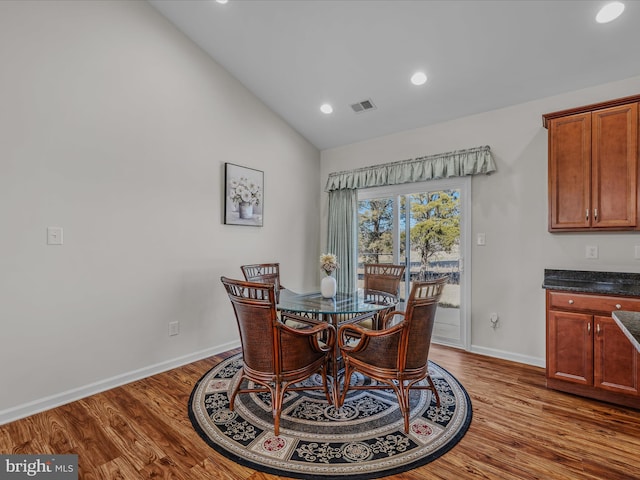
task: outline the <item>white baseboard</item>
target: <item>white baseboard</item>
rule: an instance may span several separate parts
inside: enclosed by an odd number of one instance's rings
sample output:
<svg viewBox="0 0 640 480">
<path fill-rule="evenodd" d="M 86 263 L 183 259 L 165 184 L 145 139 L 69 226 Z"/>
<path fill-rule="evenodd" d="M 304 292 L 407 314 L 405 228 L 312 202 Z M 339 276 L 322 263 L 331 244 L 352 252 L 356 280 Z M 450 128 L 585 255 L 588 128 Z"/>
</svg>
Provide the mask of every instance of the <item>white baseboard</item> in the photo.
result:
<svg viewBox="0 0 640 480">
<path fill-rule="evenodd" d="M 126 373 L 67 391 L 14 407 L 0 411 L 0 425 L 4 424 L 84 398 L 144 378 L 236 348 L 240 347 L 240 341 L 236 341 L 190 354 Z M 470 352 L 539 367 L 545 367 L 545 359 L 527 356 L 505 351 L 476 346 L 472 346 Z"/>
<path fill-rule="evenodd" d="M 235 341 L 204 350 L 139 369 L 76 388 L 40 399 L 21 405 L 0 411 L 0 425 L 4 424 L 84 398 L 119 386 L 194 362 L 241 346 L 239 341 Z"/>
<path fill-rule="evenodd" d="M 544 368 L 546 364 L 545 358 L 534 357 L 518 354 L 516 353 L 472 345 L 470 351 L 474 353 L 516 362 L 525 364 Z"/>
</svg>

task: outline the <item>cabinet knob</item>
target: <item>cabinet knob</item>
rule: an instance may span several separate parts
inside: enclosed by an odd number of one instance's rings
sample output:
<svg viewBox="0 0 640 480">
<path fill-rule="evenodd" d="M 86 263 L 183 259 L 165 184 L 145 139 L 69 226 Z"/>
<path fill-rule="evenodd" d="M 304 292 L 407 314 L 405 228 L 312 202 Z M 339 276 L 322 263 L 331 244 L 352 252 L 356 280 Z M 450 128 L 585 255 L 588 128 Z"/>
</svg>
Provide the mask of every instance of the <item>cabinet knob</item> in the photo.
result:
<svg viewBox="0 0 640 480">
<path fill-rule="evenodd" d="M 574 304 L 574 300 L 572 299 L 571 299 L 567 302 L 570 304 Z"/>
<path fill-rule="evenodd" d="M 621 305 L 619 304 L 614 305 L 617 307 L 615 308 L 619 310 L 620 308 L 621 310 Z"/>
</svg>

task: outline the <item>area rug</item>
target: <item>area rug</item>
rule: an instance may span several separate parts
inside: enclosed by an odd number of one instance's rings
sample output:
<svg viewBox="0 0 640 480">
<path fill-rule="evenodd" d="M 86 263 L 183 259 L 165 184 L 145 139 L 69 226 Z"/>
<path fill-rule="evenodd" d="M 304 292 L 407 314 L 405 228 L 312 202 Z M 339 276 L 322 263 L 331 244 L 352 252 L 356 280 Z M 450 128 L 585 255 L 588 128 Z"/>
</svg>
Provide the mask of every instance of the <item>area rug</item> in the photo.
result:
<svg viewBox="0 0 640 480">
<path fill-rule="evenodd" d="M 193 390 L 189 403 L 189 415 L 194 428 L 210 446 L 235 462 L 256 470 L 286 477 L 327 480 L 336 478 L 371 479 L 398 473 L 421 466 L 443 455 L 457 444 L 469 428 L 472 416 L 471 402 L 465 389 L 449 372 L 433 362 L 429 362 L 429 370 L 440 396 L 441 404 L 438 408 L 430 390 L 412 390 L 410 432 L 405 434 L 396 396 L 391 390 L 351 390 L 342 408 L 338 409 L 327 403 L 322 391 L 287 392 L 283 406 L 279 436 L 274 436 L 269 394 L 241 394 L 237 396 L 233 413 L 229 409 L 228 394 L 239 380 L 237 373 L 243 364 L 240 353 L 219 363 L 201 378 Z M 372 381 L 355 373 L 350 381 L 366 384 Z M 321 376 L 317 375 L 307 381 L 320 384 Z"/>
</svg>

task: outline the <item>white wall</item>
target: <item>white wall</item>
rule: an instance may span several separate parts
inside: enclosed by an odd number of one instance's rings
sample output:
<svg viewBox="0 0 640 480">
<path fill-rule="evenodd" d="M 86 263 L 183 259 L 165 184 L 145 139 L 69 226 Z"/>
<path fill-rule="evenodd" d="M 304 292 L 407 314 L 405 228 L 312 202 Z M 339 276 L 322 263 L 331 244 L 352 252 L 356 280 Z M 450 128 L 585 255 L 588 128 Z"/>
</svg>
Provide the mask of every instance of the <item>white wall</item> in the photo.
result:
<svg viewBox="0 0 640 480">
<path fill-rule="evenodd" d="M 578 233 L 550 234 L 547 230 L 547 131 L 542 126 L 542 114 L 640 93 L 640 76 L 631 79 L 540 100 L 321 152 L 321 186 L 324 190 L 328 173 L 484 145 L 490 145 L 497 164 L 497 172 L 489 176 L 475 176 L 472 181 L 472 240 L 480 232 L 486 233 L 486 247 L 472 246 L 471 344 L 472 351 L 544 366 L 545 346 L 545 301 L 542 286 L 544 268 L 631 272 L 640 272 L 640 261 L 633 258 L 635 244 L 640 245 L 640 233 Z M 585 260 L 585 245 L 598 245 L 599 259 Z M 326 238 L 325 229 L 328 199 L 325 193 L 322 204 L 322 240 Z M 490 312 L 499 312 L 500 327 L 492 330 L 488 317 Z"/>
<path fill-rule="evenodd" d="M 241 277 L 240 264 L 280 260 L 284 285 L 301 290 L 313 288 L 318 280 L 319 229 L 318 204 L 319 152 L 240 85 L 144 1 L 84 1 L 0 1 L 0 371 L 0 423 L 139 377 L 239 345 L 232 309 L 219 280 L 220 275 Z M 224 161 L 265 171 L 264 228 L 222 225 Z M 64 246 L 46 246 L 46 226 L 64 227 Z M 168 322 L 180 320 L 180 336 L 168 337 Z"/>
</svg>

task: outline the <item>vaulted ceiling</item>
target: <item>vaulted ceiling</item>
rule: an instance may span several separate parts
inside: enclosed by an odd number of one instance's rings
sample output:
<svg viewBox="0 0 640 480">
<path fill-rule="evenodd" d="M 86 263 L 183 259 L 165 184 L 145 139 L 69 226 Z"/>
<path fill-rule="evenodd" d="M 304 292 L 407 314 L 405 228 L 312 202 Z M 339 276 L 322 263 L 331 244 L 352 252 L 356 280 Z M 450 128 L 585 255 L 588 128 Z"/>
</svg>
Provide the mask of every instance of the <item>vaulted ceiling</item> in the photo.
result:
<svg viewBox="0 0 640 480">
<path fill-rule="evenodd" d="M 535 1 L 305 0 L 230 0 L 225 5 L 212 0 L 148 0 L 152 5 L 274 111 L 319 149 L 330 148 L 579 89 L 640 75 L 640 2 L 627 0 L 624 15 L 607 24 L 596 24 L 594 17 L 605 1 Z M 429 78 L 423 86 L 413 86 L 409 80 L 414 71 L 424 71 Z M 356 114 L 351 104 L 370 99 L 376 107 Z M 332 104 L 334 113 L 327 115 L 319 110 L 322 103 Z"/>
</svg>

